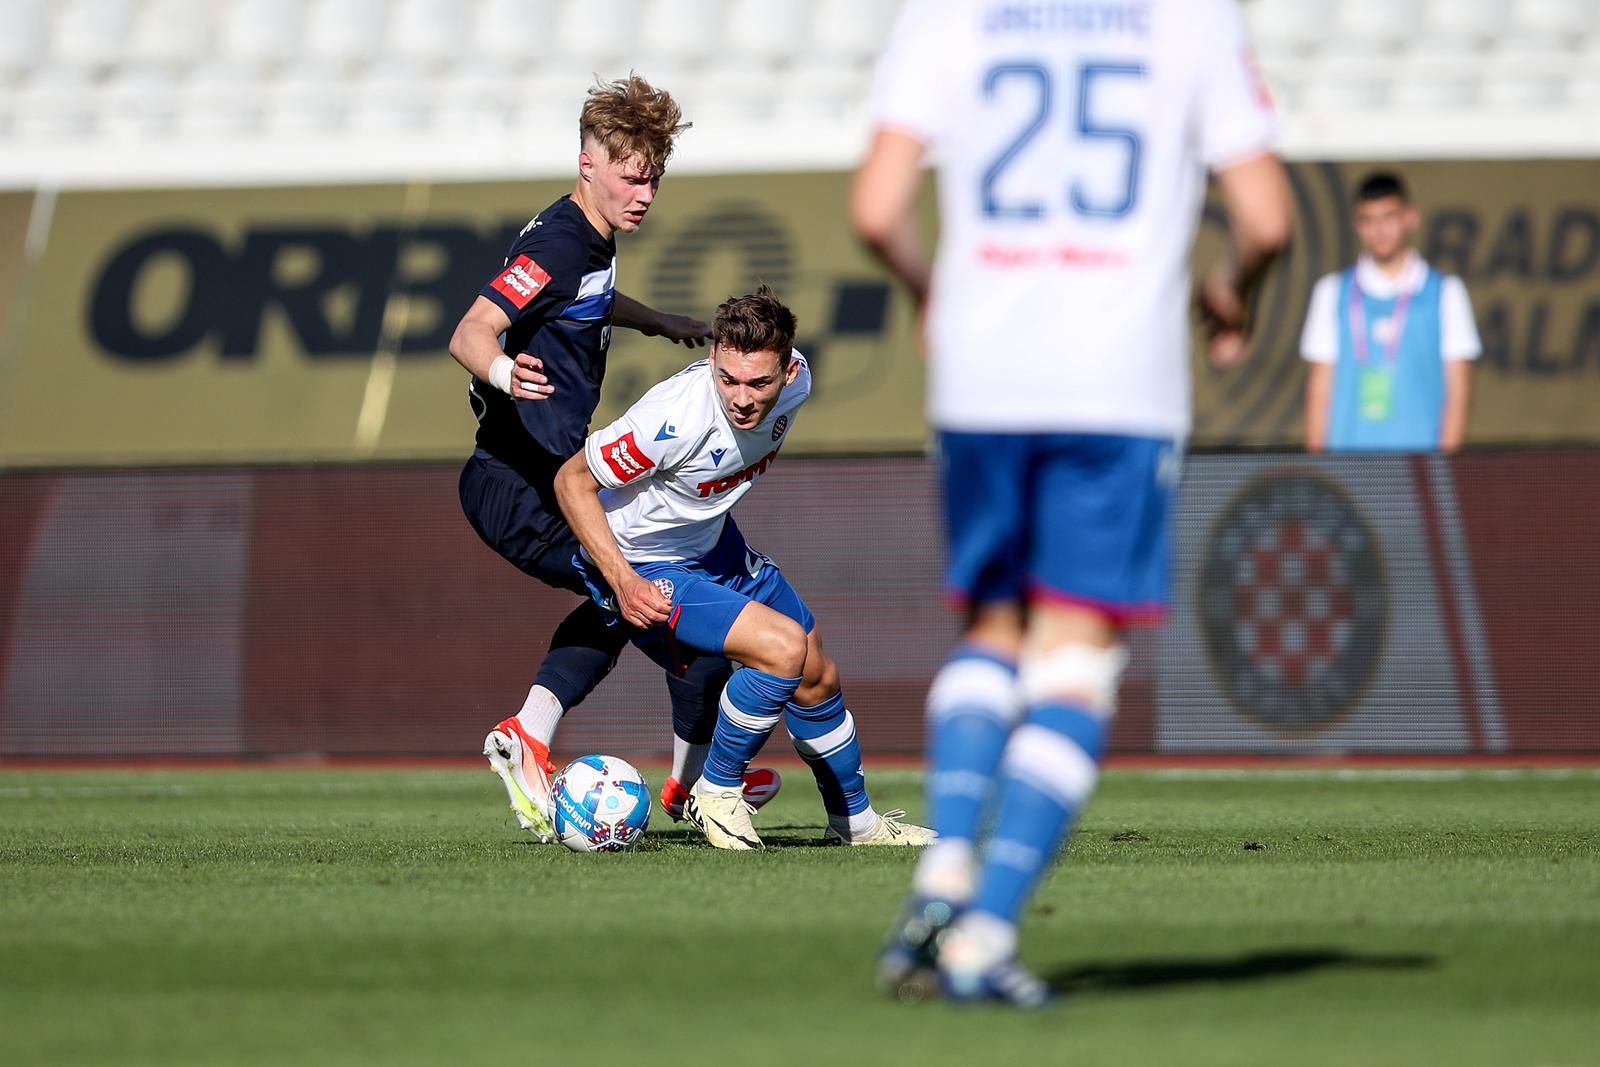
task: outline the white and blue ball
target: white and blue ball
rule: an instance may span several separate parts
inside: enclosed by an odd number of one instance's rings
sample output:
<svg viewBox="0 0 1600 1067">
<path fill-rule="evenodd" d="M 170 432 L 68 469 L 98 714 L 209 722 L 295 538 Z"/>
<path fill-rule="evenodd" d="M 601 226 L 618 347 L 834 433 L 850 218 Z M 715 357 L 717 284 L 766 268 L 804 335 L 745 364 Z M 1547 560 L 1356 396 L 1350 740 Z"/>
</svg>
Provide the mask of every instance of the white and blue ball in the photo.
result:
<svg viewBox="0 0 1600 1067">
<path fill-rule="evenodd" d="M 560 841 L 570 849 L 579 852 L 619 852 L 632 850 L 644 833 L 650 814 L 649 788 L 641 774 L 629 763 L 616 757 L 603 755 L 587 755 L 570 762 L 556 778 L 552 786 L 555 830 Z"/>
</svg>

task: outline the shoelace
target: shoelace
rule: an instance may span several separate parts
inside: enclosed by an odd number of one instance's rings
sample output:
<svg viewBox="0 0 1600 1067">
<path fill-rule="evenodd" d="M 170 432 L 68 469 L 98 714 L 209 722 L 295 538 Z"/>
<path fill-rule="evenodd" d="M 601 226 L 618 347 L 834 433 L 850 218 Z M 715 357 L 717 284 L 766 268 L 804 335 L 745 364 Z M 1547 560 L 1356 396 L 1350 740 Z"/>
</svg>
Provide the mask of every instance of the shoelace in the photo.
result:
<svg viewBox="0 0 1600 1067">
<path fill-rule="evenodd" d="M 896 837 L 903 834 L 904 830 L 899 821 L 906 817 L 907 812 L 903 809 L 895 809 L 888 812 L 879 813 L 879 817 L 891 835 Z"/>
</svg>

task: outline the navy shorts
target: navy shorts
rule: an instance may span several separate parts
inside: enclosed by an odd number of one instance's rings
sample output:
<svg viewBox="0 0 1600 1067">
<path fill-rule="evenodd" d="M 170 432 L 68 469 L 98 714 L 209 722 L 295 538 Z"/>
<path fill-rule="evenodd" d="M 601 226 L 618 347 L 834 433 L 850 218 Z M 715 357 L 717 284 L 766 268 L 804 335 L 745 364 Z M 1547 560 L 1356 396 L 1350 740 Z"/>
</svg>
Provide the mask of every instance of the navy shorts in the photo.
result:
<svg viewBox="0 0 1600 1067">
<path fill-rule="evenodd" d="M 1170 514 L 1181 462 L 1180 449 L 1173 440 L 1097 434 L 999 434 L 944 432 L 940 436 L 940 462 L 949 556 L 946 585 L 951 596 L 969 605 L 1022 600 L 1073 603 L 1098 609 L 1119 626 L 1161 619 L 1167 605 L 1170 565 Z"/>
<path fill-rule="evenodd" d="M 548 585 L 587 596 L 588 589 L 573 560 L 580 546 L 556 501 L 553 485 L 554 471 L 560 464 L 552 464 L 549 480 L 531 481 L 526 475 L 479 450 L 468 459 L 457 483 L 462 509 L 472 527 L 489 547 L 527 574 Z"/>
</svg>

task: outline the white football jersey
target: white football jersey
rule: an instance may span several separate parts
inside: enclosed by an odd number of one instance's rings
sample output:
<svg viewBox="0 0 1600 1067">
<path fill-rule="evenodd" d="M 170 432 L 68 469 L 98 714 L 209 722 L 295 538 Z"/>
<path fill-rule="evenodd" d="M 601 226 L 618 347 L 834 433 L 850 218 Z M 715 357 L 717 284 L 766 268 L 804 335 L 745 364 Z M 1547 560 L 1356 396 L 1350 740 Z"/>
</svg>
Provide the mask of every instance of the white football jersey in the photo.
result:
<svg viewBox="0 0 1600 1067">
<path fill-rule="evenodd" d="M 727 512 L 770 467 L 792 428 L 797 410 L 810 394 L 811 376 L 806 360 L 796 350 L 792 358 L 800 364 L 796 379 L 783 389 L 776 405 L 764 421 L 749 431 L 736 429 L 726 415 L 707 360 L 698 361 L 650 389 L 616 421 L 589 436 L 584 447 L 587 466 L 603 487 L 600 495 L 611 530 L 624 556 L 632 562 L 696 559 L 709 553 L 722 534 Z"/>
<path fill-rule="evenodd" d="M 1217 170 L 1269 151 L 1276 131 L 1271 103 L 1254 67 L 1235 0 L 1129 0 L 1034 2 L 991 0 L 911 0 L 905 5 L 877 69 L 873 108 L 876 125 L 906 132 L 927 145 L 939 171 L 940 231 L 929 320 L 931 418 L 939 428 L 978 432 L 1073 431 L 1183 437 L 1190 422 L 1187 315 L 1190 259 L 1208 169 Z"/>
</svg>

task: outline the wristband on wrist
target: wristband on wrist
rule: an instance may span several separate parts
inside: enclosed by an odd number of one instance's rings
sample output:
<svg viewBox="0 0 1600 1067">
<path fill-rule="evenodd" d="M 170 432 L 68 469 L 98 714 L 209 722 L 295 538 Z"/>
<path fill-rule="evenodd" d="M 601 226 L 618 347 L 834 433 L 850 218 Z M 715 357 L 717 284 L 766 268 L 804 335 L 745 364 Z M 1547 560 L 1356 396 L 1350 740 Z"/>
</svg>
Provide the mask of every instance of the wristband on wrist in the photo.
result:
<svg viewBox="0 0 1600 1067">
<path fill-rule="evenodd" d="M 488 379 L 491 385 L 508 395 L 512 395 L 512 375 L 515 361 L 509 356 L 503 354 L 496 357 L 489 369 Z"/>
</svg>

